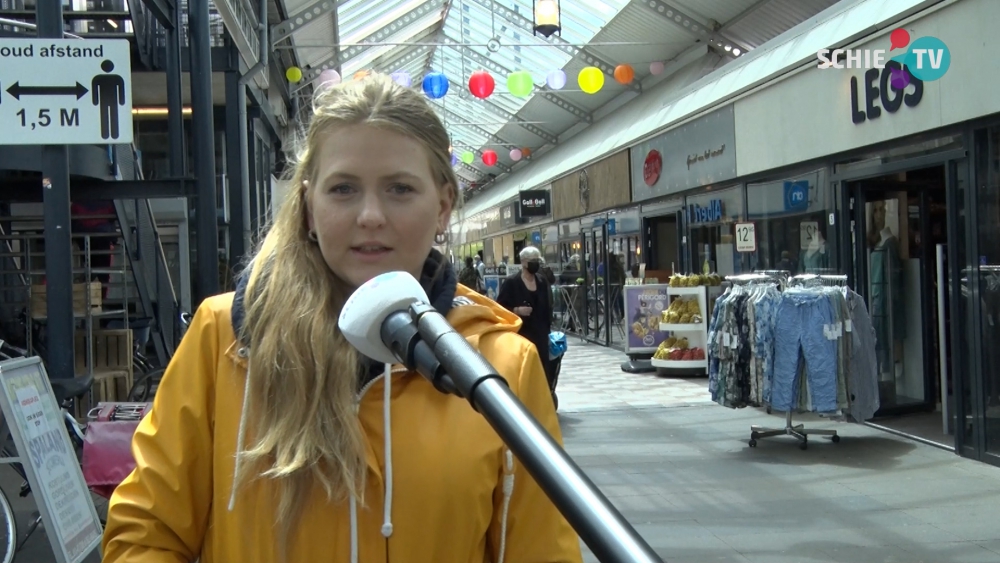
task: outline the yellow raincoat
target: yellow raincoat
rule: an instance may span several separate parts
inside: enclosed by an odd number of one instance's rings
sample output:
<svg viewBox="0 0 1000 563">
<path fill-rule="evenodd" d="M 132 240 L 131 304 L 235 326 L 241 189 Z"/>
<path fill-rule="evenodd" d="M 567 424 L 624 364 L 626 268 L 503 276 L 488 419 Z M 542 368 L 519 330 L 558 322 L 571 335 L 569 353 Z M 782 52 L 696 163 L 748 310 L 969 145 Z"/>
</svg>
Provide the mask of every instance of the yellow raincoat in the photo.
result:
<svg viewBox="0 0 1000 563">
<path fill-rule="evenodd" d="M 390 382 L 391 408 L 386 407 L 384 377 L 378 378 L 360 393 L 359 415 L 368 440 L 368 473 L 364 507 L 359 505 L 352 518 L 351 502 L 330 503 L 320 488 L 308 499 L 300 523 L 290 538 L 287 562 L 561 563 L 582 561 L 577 536 L 517 460 L 507 466 L 508 452 L 489 424 L 465 400 L 440 393 L 423 377 L 395 365 Z M 232 293 L 210 298 L 200 306 L 157 391 L 153 410 L 137 428 L 132 447 L 138 468 L 118 487 L 110 503 L 103 548 L 104 562 L 127 563 L 189 562 L 200 558 L 201 563 L 247 563 L 276 561 L 275 486 L 259 479 L 238 491 L 230 508 L 238 427 L 242 409 L 246 369 L 231 322 Z M 455 305 L 447 320 L 498 369 L 524 404 L 559 441 L 561 436 L 549 389 L 534 347 L 517 334 L 520 319 L 491 301 L 459 285 Z M 386 418 L 391 432 L 386 436 Z"/>
</svg>

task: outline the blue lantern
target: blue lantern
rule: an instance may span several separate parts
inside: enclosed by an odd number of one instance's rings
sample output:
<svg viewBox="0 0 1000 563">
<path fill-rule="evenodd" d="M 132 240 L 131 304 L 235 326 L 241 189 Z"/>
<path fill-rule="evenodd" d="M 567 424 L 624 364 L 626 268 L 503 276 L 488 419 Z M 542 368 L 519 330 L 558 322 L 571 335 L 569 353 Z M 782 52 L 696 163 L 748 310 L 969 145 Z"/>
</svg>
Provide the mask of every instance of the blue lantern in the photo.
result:
<svg viewBox="0 0 1000 563">
<path fill-rule="evenodd" d="M 433 99 L 438 99 L 443 97 L 447 94 L 449 87 L 449 82 L 445 75 L 439 72 L 430 72 L 423 78 L 422 88 L 426 95 Z"/>
</svg>

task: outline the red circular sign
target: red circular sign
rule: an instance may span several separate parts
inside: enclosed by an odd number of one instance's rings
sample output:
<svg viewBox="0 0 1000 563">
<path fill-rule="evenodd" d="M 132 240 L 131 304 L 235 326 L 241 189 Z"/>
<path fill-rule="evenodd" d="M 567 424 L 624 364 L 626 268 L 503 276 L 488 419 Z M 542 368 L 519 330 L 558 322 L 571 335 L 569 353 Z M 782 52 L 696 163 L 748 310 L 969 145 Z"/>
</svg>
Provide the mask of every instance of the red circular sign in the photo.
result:
<svg viewBox="0 0 1000 563">
<path fill-rule="evenodd" d="M 659 151 L 655 150 L 651 150 L 647 155 L 644 163 L 643 172 L 644 181 L 648 187 L 655 185 L 659 178 L 662 170 L 662 157 Z"/>
</svg>

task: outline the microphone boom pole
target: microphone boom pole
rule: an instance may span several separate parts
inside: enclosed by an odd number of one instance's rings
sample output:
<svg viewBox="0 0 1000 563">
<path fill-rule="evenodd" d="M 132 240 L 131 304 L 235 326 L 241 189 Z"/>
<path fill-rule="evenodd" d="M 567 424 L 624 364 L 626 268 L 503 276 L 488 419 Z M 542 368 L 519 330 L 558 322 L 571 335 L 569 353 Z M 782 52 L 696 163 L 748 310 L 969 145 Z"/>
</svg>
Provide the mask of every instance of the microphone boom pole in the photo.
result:
<svg viewBox="0 0 1000 563">
<path fill-rule="evenodd" d="M 543 490 L 598 559 L 605 563 L 663 563 L 659 557 L 516 397 L 496 370 L 432 306 L 415 301 L 407 311 L 398 311 L 385 318 L 380 330 L 382 340 L 403 364 L 427 377 L 438 390 L 468 399 L 476 411 L 480 412 Z"/>
</svg>

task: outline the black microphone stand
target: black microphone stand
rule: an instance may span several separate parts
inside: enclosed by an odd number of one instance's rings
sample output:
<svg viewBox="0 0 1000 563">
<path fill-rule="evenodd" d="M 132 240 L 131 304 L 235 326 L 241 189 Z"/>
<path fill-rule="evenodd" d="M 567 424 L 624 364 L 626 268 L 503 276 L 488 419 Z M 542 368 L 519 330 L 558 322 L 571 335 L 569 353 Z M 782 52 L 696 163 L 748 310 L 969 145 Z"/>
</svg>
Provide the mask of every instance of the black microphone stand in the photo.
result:
<svg viewBox="0 0 1000 563">
<path fill-rule="evenodd" d="M 474 409 L 481 413 L 599 560 L 604 563 L 663 563 L 659 557 L 524 406 L 493 367 L 431 306 L 423 303 L 413 303 L 408 311 L 399 311 L 388 316 L 381 326 L 381 338 L 405 366 L 422 374 L 440 391 L 468 399 Z"/>
</svg>

